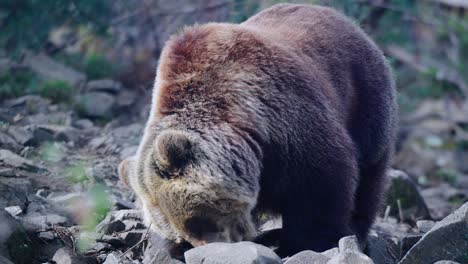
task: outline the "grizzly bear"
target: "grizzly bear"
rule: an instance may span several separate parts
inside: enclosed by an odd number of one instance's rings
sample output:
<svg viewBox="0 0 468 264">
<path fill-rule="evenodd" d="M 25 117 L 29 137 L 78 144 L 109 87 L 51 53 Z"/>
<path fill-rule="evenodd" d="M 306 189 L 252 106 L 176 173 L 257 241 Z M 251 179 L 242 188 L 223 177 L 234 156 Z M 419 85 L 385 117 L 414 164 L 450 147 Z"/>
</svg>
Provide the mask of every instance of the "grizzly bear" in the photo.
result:
<svg viewBox="0 0 468 264">
<path fill-rule="evenodd" d="M 216 241 L 233 242 L 253 239 L 256 231 L 255 220 L 258 215 L 267 213 L 281 215 L 283 224 L 279 251 L 281 255 L 290 255 L 303 250 L 323 251 L 335 246 L 341 237 L 354 234 L 363 242 L 378 212 L 385 184 L 385 172 L 392 156 L 397 120 L 396 92 L 391 72 L 382 53 L 363 31 L 343 15 L 329 8 L 308 5 L 278 4 L 261 12 L 241 24 L 213 23 L 189 27 L 169 40 L 162 51 L 153 92 L 151 112 L 137 154 L 120 165 L 120 175 L 140 198 L 144 212 L 153 229 L 163 237 L 176 243 L 187 242 L 194 246 Z"/>
</svg>

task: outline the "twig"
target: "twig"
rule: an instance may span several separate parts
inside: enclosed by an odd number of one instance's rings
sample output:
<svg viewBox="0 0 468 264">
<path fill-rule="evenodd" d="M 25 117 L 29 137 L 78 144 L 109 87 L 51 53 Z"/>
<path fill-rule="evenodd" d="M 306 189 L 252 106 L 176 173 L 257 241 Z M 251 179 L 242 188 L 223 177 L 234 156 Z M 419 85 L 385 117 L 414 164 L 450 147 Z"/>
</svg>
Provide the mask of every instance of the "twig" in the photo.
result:
<svg viewBox="0 0 468 264">
<path fill-rule="evenodd" d="M 385 210 L 384 217 L 384 221 L 387 221 L 390 213 L 391 207 L 392 206 L 388 205 Z"/>
<path fill-rule="evenodd" d="M 400 199 L 397 199 L 397 203 L 398 209 L 399 214 L 400 222 L 403 222 L 404 218 L 403 220 L 403 212 Z"/>
<path fill-rule="evenodd" d="M 136 247 L 138 246 L 146 240 L 148 238 L 146 238 L 149 232 L 150 228 L 152 224 L 153 223 L 150 223 L 144 235 L 140 241 L 133 246 L 131 247 L 120 255 L 120 259 L 121 258 Z"/>
</svg>

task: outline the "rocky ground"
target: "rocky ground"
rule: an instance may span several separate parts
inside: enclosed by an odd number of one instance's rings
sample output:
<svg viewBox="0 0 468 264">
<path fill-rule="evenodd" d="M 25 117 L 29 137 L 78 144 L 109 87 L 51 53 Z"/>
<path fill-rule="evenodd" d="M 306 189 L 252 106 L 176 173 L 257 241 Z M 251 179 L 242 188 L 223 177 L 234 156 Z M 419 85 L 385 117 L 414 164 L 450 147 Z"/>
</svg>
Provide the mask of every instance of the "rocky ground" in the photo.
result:
<svg viewBox="0 0 468 264">
<path fill-rule="evenodd" d="M 143 225 L 140 212 L 132 194 L 118 181 L 117 168 L 120 161 L 134 153 L 141 136 L 148 109 L 148 96 L 122 86 L 119 82 L 107 79 L 87 81 L 86 76 L 47 57 L 28 54 L 22 65 L 0 59 L 0 71 L 6 67 L 18 69 L 27 68 L 46 79 L 64 79 L 80 88 L 70 104 L 54 103 L 36 94 L 0 101 L 0 207 L 5 210 L 0 210 L 0 263 L 183 263 L 169 257 L 167 252 L 160 248 L 161 241 Z M 359 246 L 353 236 L 340 239 L 339 247 L 321 253 L 305 251 L 281 260 L 270 248 L 249 242 L 232 244 L 214 243 L 185 252 L 185 263 L 330 263 L 403 263 L 468 263 L 468 186 L 466 176 L 458 178 L 453 184 L 442 182 L 428 184 L 413 176 L 424 174 L 432 162 L 438 166 L 456 159 L 439 153 L 427 153 L 414 144 L 405 144 L 397 157 L 399 168 L 408 169 L 408 174 L 397 170 L 390 171 L 391 184 L 388 194 L 386 211 L 377 221 L 370 235 L 368 245 Z M 423 133 L 406 133 L 405 138 L 417 138 L 422 135 L 433 145 L 439 144 L 438 139 Z M 262 232 L 281 227 L 281 220 L 270 220 L 263 225 Z M 413 167 L 408 161 L 418 159 Z M 458 163 L 465 167 L 466 160 Z"/>
</svg>

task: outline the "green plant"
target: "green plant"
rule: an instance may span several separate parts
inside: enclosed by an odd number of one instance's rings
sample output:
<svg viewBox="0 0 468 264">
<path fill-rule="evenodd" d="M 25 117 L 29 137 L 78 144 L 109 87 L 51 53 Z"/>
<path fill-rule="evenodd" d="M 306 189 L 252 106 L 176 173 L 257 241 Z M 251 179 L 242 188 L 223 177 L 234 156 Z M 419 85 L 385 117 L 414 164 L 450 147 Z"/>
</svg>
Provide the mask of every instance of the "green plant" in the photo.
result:
<svg viewBox="0 0 468 264">
<path fill-rule="evenodd" d="M 85 163 L 80 163 L 68 168 L 65 170 L 65 174 L 70 182 L 75 184 L 78 183 L 85 183 L 89 181 L 89 179 L 87 171 L 87 167 Z"/>
<path fill-rule="evenodd" d="M 84 62 L 84 70 L 87 75 L 89 79 L 98 79 L 112 76 L 115 70 L 114 66 L 107 60 L 104 56 L 96 54 L 92 54 L 87 56 Z"/>
<path fill-rule="evenodd" d="M 453 184 L 455 183 L 458 177 L 458 175 L 456 171 L 445 169 L 439 169 L 435 174 L 436 177 L 441 180 L 448 183 Z"/>
<path fill-rule="evenodd" d="M 6 71 L 0 74 L 0 98 L 2 99 L 22 96 L 29 93 L 33 92 L 37 88 L 38 81 L 36 77 L 32 72 L 28 71 L 15 71 L 9 70 L 11 71 Z"/>
<path fill-rule="evenodd" d="M 71 99 L 74 92 L 73 88 L 68 82 L 60 80 L 49 80 L 51 81 L 46 81 L 41 84 L 38 88 L 37 93 L 44 97 L 51 99 L 54 103 L 61 102 L 67 102 Z"/>
</svg>

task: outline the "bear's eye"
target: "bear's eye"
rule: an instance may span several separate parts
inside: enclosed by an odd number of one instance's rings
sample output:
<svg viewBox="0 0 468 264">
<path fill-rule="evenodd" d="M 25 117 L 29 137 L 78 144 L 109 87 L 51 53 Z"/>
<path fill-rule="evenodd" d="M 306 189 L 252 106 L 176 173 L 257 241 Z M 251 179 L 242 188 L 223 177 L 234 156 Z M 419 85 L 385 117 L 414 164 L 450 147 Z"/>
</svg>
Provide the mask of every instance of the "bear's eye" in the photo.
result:
<svg viewBox="0 0 468 264">
<path fill-rule="evenodd" d="M 164 179 L 168 179 L 172 178 L 170 173 L 163 169 L 159 166 L 157 161 L 153 156 L 152 161 L 152 168 L 156 174 L 160 176 L 160 177 Z"/>
</svg>

